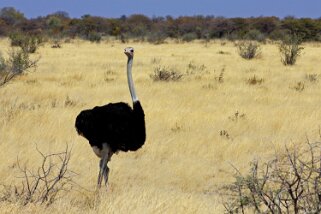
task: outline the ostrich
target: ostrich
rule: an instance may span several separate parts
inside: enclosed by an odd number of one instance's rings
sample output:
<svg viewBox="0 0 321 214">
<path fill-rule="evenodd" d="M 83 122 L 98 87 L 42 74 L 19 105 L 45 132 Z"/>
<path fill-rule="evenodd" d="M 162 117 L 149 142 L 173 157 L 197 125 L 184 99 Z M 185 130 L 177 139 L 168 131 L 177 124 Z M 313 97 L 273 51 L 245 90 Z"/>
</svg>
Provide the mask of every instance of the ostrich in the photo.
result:
<svg viewBox="0 0 321 214">
<path fill-rule="evenodd" d="M 135 151 L 142 147 L 146 139 L 145 128 L 144 112 L 136 94 L 132 77 L 132 66 L 134 53 L 134 49 L 130 47 L 124 49 L 124 53 L 128 56 L 127 67 L 127 78 L 130 92 L 133 104 L 133 108 L 124 102 L 112 103 L 102 106 L 97 106 L 92 109 L 84 110 L 80 112 L 76 119 L 75 124 L 76 129 L 79 135 L 87 139 L 94 152 L 100 159 L 99 168 L 100 168 L 98 178 L 97 186 L 100 188 L 104 176 L 105 185 L 107 186 L 109 170 L 107 164 L 110 160 L 113 154 L 123 150 L 124 152 L 131 151 Z"/>
</svg>

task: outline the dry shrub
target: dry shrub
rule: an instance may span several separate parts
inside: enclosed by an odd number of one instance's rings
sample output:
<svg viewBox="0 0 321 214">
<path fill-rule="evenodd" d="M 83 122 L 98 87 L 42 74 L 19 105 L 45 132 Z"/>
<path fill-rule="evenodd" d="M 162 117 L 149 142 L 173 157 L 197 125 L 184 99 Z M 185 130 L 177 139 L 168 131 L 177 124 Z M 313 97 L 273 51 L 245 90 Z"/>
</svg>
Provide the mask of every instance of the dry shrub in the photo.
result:
<svg viewBox="0 0 321 214">
<path fill-rule="evenodd" d="M 183 76 L 184 75 L 179 72 L 174 70 L 175 69 L 171 69 L 164 67 L 156 67 L 154 70 L 154 74 L 151 74 L 150 77 L 155 81 L 176 81 L 180 80 Z"/>
<path fill-rule="evenodd" d="M 306 74 L 305 77 L 305 79 L 312 83 L 314 83 L 318 81 L 318 75 L 316 74 Z"/>
<path fill-rule="evenodd" d="M 231 121 L 237 122 L 241 119 L 245 119 L 246 114 L 245 113 L 241 113 L 238 111 L 236 111 L 233 115 L 228 117 Z"/>
<path fill-rule="evenodd" d="M 241 57 L 245 59 L 252 59 L 256 57 L 261 53 L 261 49 L 259 44 L 257 42 L 249 41 L 242 41 L 237 44 L 238 52 Z"/>
<path fill-rule="evenodd" d="M 281 42 L 279 46 L 279 50 L 281 55 L 281 60 L 284 65 L 293 65 L 296 63 L 297 59 L 300 55 L 303 49 L 304 48 L 300 46 L 302 42 L 301 41 L 298 37 L 294 35 L 295 36 L 287 37 Z"/>
<path fill-rule="evenodd" d="M 215 77 L 215 80 L 219 83 L 223 83 L 224 82 L 224 78 L 225 68 L 224 66 L 221 70 L 219 75 Z"/>
<path fill-rule="evenodd" d="M 51 48 L 61 48 L 62 46 L 61 45 L 61 41 L 59 39 L 55 39 L 54 41 L 53 39 L 53 46 L 52 44 Z"/>
<path fill-rule="evenodd" d="M 220 51 L 217 52 L 217 54 L 226 55 L 230 55 L 230 53 L 229 52 L 220 50 Z"/>
<path fill-rule="evenodd" d="M 58 196 L 63 197 L 64 195 L 58 193 L 63 192 L 65 193 L 68 192 L 74 187 L 73 177 L 77 174 L 69 169 L 69 163 L 71 155 L 71 151 L 67 146 L 64 152 L 45 154 L 37 149 L 38 153 L 42 156 L 42 160 L 38 168 L 33 170 L 27 167 L 26 164 L 22 165 L 18 158 L 16 164 L 18 168 L 19 172 L 19 177 L 17 177 L 21 179 L 21 185 L 4 185 L 1 194 L 0 201 L 5 201 L 11 203 L 19 202 L 24 206 L 30 203 L 37 203 L 49 205 L 53 203 L 58 197 Z"/>
<path fill-rule="evenodd" d="M 299 92 L 301 92 L 305 89 L 305 85 L 304 82 L 300 81 L 298 82 L 293 86 L 292 87 L 293 89 Z"/>
<path fill-rule="evenodd" d="M 254 75 L 254 76 L 248 79 L 247 82 L 249 85 L 259 85 L 263 83 L 264 81 L 264 79 L 263 78 L 259 78 Z"/>
<path fill-rule="evenodd" d="M 321 142 L 311 143 L 308 141 L 306 147 L 301 149 L 297 148 L 291 150 L 287 148 L 285 154 L 281 155 L 276 155 L 269 161 L 265 163 L 261 163 L 257 160 L 251 161 L 251 168 L 248 174 L 244 175 L 236 168 L 235 180 L 232 184 L 227 185 L 222 189 L 222 193 L 227 197 L 227 202 L 223 203 L 227 213 L 317 213 L 321 213 Z"/>
<path fill-rule="evenodd" d="M 191 74 L 197 74 L 195 73 L 199 74 L 204 71 L 206 72 L 207 70 L 206 66 L 204 64 L 198 65 L 191 61 L 187 66 L 186 74 L 190 75 Z"/>
</svg>

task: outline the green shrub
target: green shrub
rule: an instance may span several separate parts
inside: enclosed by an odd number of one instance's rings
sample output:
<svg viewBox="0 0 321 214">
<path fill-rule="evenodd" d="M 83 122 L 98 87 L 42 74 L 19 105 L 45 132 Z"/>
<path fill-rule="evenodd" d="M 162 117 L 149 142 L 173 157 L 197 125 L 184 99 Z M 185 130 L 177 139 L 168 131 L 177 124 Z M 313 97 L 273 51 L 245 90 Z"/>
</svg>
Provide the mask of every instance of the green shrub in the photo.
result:
<svg viewBox="0 0 321 214">
<path fill-rule="evenodd" d="M 36 67 L 39 60 L 39 59 L 35 60 L 31 60 L 29 57 L 29 53 L 28 53 L 21 49 L 19 50 L 14 50 L 14 49 L 9 53 L 9 57 L 7 60 L 0 56 L 0 85 L 2 85 L 6 83 L 10 80 L 17 75 L 21 74 L 28 69 Z"/>
<path fill-rule="evenodd" d="M 20 33 L 14 32 L 16 33 L 11 33 L 9 36 L 10 41 L 11 39 L 11 46 L 16 46 L 21 47 L 22 43 L 23 43 L 24 37 L 22 33 Z"/>
<path fill-rule="evenodd" d="M 35 53 L 40 44 L 40 40 L 37 37 L 33 36 L 29 36 L 31 37 L 26 37 L 25 43 L 24 41 L 21 47 L 24 52 L 31 53 Z"/>
<path fill-rule="evenodd" d="M 22 50 L 28 53 L 35 53 L 37 49 L 39 46 L 43 41 L 42 37 L 38 35 L 39 36 L 31 35 L 25 35 L 21 33 L 17 33 L 11 33 L 9 37 L 11 41 L 11 46 L 16 46 L 21 47 Z"/>
<path fill-rule="evenodd" d="M 187 33 L 182 36 L 182 40 L 185 42 L 189 42 L 194 40 L 198 38 L 196 33 L 192 32 L 191 33 Z"/>
<path fill-rule="evenodd" d="M 92 32 L 88 34 L 87 38 L 89 41 L 98 43 L 100 42 L 102 38 L 101 34 L 100 34 L 96 32 Z"/>
<path fill-rule="evenodd" d="M 30 67 L 31 63 L 30 59 L 29 58 L 29 54 L 26 52 L 22 50 L 18 51 L 12 51 L 10 54 L 8 62 L 10 69 L 12 73 L 19 74 L 23 72 L 25 70 Z"/>
<path fill-rule="evenodd" d="M 149 43 L 156 44 L 163 44 L 165 41 L 167 37 L 165 33 L 161 32 L 152 32 L 147 35 L 147 40 Z"/>
<path fill-rule="evenodd" d="M 258 41 L 259 42 L 264 42 L 265 40 L 265 35 L 260 32 L 259 30 L 253 29 L 254 30 L 250 30 L 245 36 L 245 39 Z"/>
</svg>

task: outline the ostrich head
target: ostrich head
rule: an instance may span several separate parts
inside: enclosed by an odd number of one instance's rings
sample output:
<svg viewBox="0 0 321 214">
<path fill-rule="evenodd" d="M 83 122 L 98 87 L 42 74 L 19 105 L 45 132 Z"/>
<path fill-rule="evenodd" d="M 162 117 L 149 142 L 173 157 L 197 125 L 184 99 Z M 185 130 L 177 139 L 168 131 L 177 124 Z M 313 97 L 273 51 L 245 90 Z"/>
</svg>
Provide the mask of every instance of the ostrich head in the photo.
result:
<svg viewBox="0 0 321 214">
<path fill-rule="evenodd" d="M 132 47 L 128 47 L 124 49 L 124 52 L 127 56 L 132 58 L 134 54 L 134 49 Z"/>
</svg>

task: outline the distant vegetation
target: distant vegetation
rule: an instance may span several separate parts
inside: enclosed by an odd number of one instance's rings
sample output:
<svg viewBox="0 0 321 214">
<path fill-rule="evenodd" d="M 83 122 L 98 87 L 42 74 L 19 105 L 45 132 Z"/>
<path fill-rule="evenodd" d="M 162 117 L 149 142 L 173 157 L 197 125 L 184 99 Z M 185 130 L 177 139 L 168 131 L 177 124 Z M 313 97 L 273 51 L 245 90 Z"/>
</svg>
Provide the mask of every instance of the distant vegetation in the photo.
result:
<svg viewBox="0 0 321 214">
<path fill-rule="evenodd" d="M 282 39 L 287 35 L 297 35 L 304 41 L 321 41 L 321 19 L 301 18 L 297 18 L 290 16 L 281 19 L 276 17 L 229 18 L 210 16 L 183 16 L 176 18 L 170 16 L 162 17 L 154 17 L 150 18 L 140 14 L 128 16 L 122 16 L 119 18 L 106 18 L 88 15 L 84 15 L 80 18 L 70 18 L 67 12 L 60 11 L 49 15 L 31 19 L 27 19 L 24 14 L 11 7 L 0 8 L 0 36 L 9 36 L 18 32 L 26 34 L 47 36 L 55 39 L 79 37 L 94 42 L 99 42 L 103 36 L 112 36 L 124 42 L 128 39 L 144 40 L 157 44 L 161 43 L 167 38 L 177 39 L 188 42 L 197 39 L 201 39 L 206 40 L 222 38 L 233 40 L 238 39 L 245 39 L 263 41 L 266 39 L 278 40 Z"/>
</svg>

